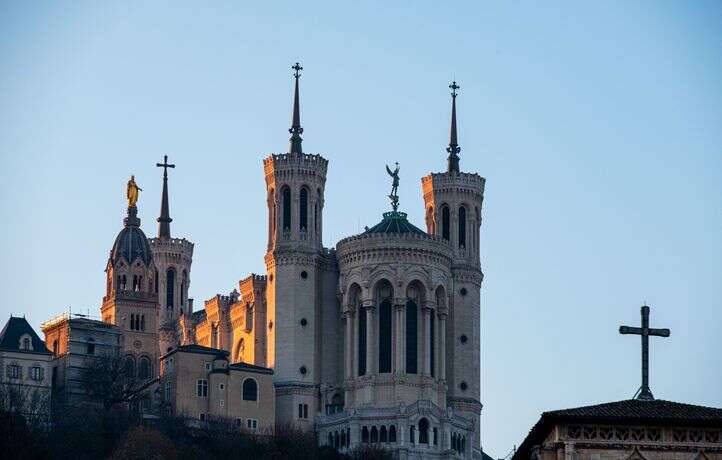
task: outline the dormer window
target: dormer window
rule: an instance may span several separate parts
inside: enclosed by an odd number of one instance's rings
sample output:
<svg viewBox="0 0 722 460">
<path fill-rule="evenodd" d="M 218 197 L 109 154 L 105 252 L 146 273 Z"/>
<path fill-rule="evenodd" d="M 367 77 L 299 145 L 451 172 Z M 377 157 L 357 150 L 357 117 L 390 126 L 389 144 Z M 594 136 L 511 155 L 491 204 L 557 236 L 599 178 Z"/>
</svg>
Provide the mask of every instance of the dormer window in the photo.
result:
<svg viewBox="0 0 722 460">
<path fill-rule="evenodd" d="M 21 350 L 30 351 L 33 349 L 32 346 L 32 342 L 30 337 L 27 334 L 22 336 L 20 340 L 19 347 Z"/>
</svg>

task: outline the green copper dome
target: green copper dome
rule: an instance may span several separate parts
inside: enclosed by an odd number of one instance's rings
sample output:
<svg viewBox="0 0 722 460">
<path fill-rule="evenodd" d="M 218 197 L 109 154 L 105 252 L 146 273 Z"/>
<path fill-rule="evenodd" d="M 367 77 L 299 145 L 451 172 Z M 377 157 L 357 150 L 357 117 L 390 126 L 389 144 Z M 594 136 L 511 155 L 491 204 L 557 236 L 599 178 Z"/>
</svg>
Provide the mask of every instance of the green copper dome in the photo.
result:
<svg viewBox="0 0 722 460">
<path fill-rule="evenodd" d="M 425 235 L 427 233 L 412 224 L 407 220 L 407 214 L 403 212 L 391 211 L 383 214 L 383 220 L 374 226 L 367 229 L 363 234 L 385 233 L 390 234 L 394 234 L 409 233 L 414 234 Z"/>
</svg>

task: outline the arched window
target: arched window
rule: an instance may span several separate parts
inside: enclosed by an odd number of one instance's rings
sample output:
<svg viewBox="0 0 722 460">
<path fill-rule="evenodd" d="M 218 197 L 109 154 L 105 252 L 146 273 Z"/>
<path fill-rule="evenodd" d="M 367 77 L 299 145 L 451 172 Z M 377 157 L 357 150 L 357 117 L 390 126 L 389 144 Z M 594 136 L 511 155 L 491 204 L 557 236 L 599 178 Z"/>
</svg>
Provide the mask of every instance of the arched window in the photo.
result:
<svg viewBox="0 0 722 460">
<path fill-rule="evenodd" d="M 378 441 L 378 431 L 376 427 L 374 425 L 371 430 L 370 442 L 373 443 L 377 443 Z"/>
<path fill-rule="evenodd" d="M 166 277 L 166 308 L 172 310 L 175 304 L 174 300 L 175 282 L 175 271 L 171 268 L 167 270 Z"/>
<path fill-rule="evenodd" d="M 391 373 L 392 351 L 392 307 L 390 299 L 386 298 L 381 302 L 379 310 L 380 314 L 379 319 L 379 373 Z"/>
<path fill-rule="evenodd" d="M 452 433 L 451 440 L 452 451 L 453 450 L 458 450 L 457 447 L 457 438 L 456 433 Z"/>
<path fill-rule="evenodd" d="M 415 426 L 413 425 L 411 425 L 409 431 L 409 439 L 412 444 L 415 443 Z"/>
<path fill-rule="evenodd" d="M 159 291 L 159 273 L 157 269 L 155 270 L 154 283 L 154 291 L 157 295 Z"/>
<path fill-rule="evenodd" d="M 149 358 L 144 356 L 139 359 L 138 366 L 138 378 L 144 380 L 145 380 L 151 377 L 150 362 Z"/>
<path fill-rule="evenodd" d="M 363 426 L 361 436 L 363 444 L 364 443 L 368 443 L 369 441 L 369 432 L 367 427 L 365 426 Z"/>
<path fill-rule="evenodd" d="M 31 342 L 30 338 L 26 337 L 24 337 L 22 343 L 22 349 L 25 350 L 31 350 Z"/>
<path fill-rule="evenodd" d="M 145 331 L 145 315 L 141 315 L 140 328 L 141 331 Z"/>
<path fill-rule="evenodd" d="M 389 429 L 389 442 L 393 443 L 397 441 L 396 430 L 395 425 L 391 425 Z"/>
<path fill-rule="evenodd" d="M 129 355 L 125 358 L 124 365 L 124 371 L 123 371 L 125 378 L 130 379 L 136 378 L 135 377 L 135 362 L 133 357 Z"/>
<path fill-rule="evenodd" d="M 257 384 L 255 380 L 251 378 L 246 378 L 243 383 L 243 400 L 250 401 L 257 401 L 258 397 L 258 388 Z"/>
<path fill-rule="evenodd" d="M 429 444 L 429 423 L 426 418 L 422 418 L 419 422 L 419 443 L 425 444 Z"/>
<path fill-rule="evenodd" d="M 308 188 L 302 187 L 300 191 L 299 214 L 300 219 L 299 222 L 299 227 L 301 231 L 306 231 L 308 227 Z"/>
<path fill-rule="evenodd" d="M 461 439 L 461 443 L 460 450 L 463 454 L 466 450 L 466 438 L 464 435 Z"/>
<path fill-rule="evenodd" d="M 442 208 L 442 238 L 447 241 L 450 240 L 450 212 L 448 206 L 444 205 Z"/>
<path fill-rule="evenodd" d="M 408 298 L 406 306 L 406 373 L 415 374 L 418 372 L 417 361 L 417 356 L 418 332 L 417 328 L 418 320 L 418 305 L 419 297 L 418 288 L 411 286 L 408 290 L 407 294 Z"/>
<path fill-rule="evenodd" d="M 242 362 L 243 360 L 243 356 L 245 349 L 245 343 L 243 338 L 241 338 L 238 343 L 236 349 L 235 358 L 235 362 Z"/>
<path fill-rule="evenodd" d="M 388 434 L 386 426 L 382 426 L 380 430 L 380 442 L 384 443 L 388 442 Z"/>
<path fill-rule="evenodd" d="M 460 248 L 466 248 L 466 209 L 463 205 L 459 208 L 458 223 L 458 244 Z"/>
<path fill-rule="evenodd" d="M 437 428 L 433 428 L 433 445 L 438 445 L 438 432 Z"/>
<path fill-rule="evenodd" d="M 361 376 L 366 374 L 366 332 L 367 326 L 366 322 L 367 317 L 365 308 L 359 308 L 358 311 L 358 350 L 358 375 Z"/>
<path fill-rule="evenodd" d="M 340 440 L 338 431 L 335 431 L 334 434 L 334 446 L 335 448 L 339 448 L 339 444 Z"/>
<path fill-rule="evenodd" d="M 346 447 L 346 434 L 345 430 L 342 430 L 340 436 L 340 446 L 342 447 Z"/>
<path fill-rule="evenodd" d="M 290 230 L 291 226 L 291 192 L 289 186 L 284 186 L 281 191 L 282 195 L 282 213 L 283 211 L 282 220 L 282 227 L 284 231 Z"/>
<path fill-rule="evenodd" d="M 181 285 L 180 292 L 180 306 L 181 308 L 186 304 L 188 284 L 188 275 L 186 270 L 183 270 L 182 275 Z"/>
</svg>

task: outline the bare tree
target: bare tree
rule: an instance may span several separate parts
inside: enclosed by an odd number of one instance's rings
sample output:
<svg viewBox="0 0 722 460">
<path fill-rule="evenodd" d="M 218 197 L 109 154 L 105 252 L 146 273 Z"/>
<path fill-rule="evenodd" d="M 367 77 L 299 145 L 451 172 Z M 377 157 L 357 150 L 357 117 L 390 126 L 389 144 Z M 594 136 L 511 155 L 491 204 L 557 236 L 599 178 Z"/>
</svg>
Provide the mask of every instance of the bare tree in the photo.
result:
<svg viewBox="0 0 722 460">
<path fill-rule="evenodd" d="M 82 384 L 88 398 L 93 401 L 102 404 L 103 409 L 108 410 L 117 404 L 128 403 L 138 398 L 147 383 L 135 377 L 131 370 L 125 366 L 125 361 L 120 356 L 108 355 L 87 357 L 86 365 L 83 374 Z"/>
<path fill-rule="evenodd" d="M 49 420 L 51 404 L 50 389 L 46 388 L 40 388 L 27 385 L 5 383 L 0 386 L 0 412 L 2 412 L 22 417 L 30 430 L 45 427 Z"/>
</svg>

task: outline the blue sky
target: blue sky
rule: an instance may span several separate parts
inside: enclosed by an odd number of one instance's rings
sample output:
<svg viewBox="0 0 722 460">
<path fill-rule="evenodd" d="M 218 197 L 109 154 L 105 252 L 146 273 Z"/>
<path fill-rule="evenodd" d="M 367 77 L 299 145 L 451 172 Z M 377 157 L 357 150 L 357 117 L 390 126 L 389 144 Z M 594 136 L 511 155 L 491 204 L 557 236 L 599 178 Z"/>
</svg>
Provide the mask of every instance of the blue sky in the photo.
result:
<svg viewBox="0 0 722 460">
<path fill-rule="evenodd" d="M 298 59 L 304 66 L 301 94 L 304 149 L 330 159 L 324 221 L 326 246 L 377 222 L 387 206 L 385 162 L 401 163 L 400 205 L 418 226 L 424 224 L 420 177 L 444 169 L 450 104 L 447 85 L 453 77 L 460 81 L 459 130 L 462 169 L 487 177 L 481 253 L 485 278 L 482 290 L 482 436 L 485 449 L 499 457 L 521 441 L 542 411 L 627 398 L 639 387 L 639 339 L 617 334 L 619 324 L 637 324 L 642 300 L 652 305 L 651 325 L 673 329 L 670 339 L 652 338 L 651 384 L 658 398 L 722 407 L 722 180 L 722 5 L 718 2 L 400 2 L 288 2 L 215 2 L 205 5 L 182 2 L 0 2 L 0 179 L 5 187 L 0 212 L 4 219 L 0 251 L 0 312 L 26 315 L 34 326 L 69 307 L 98 313 L 108 252 L 123 222 L 125 181 L 133 173 L 143 190 L 138 207 L 146 234 L 156 234 L 162 171 L 154 166 L 166 153 L 178 167 L 170 173 L 172 233 L 196 242 L 190 292 L 199 304 L 217 292 L 228 292 L 249 272 L 264 272 L 266 221 L 262 157 L 286 150 L 292 87 L 290 65 Z"/>
</svg>

